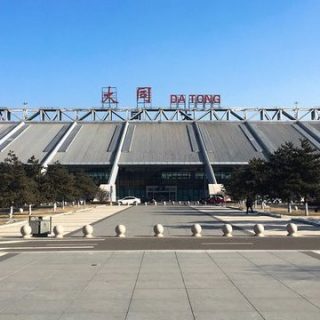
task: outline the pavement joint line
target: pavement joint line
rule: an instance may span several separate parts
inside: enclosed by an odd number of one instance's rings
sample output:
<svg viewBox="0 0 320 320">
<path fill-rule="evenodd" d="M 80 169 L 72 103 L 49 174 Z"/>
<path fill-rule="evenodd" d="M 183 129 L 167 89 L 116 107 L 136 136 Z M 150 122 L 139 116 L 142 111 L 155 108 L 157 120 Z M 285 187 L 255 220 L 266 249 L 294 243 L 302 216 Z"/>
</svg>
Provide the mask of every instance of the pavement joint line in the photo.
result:
<svg viewBox="0 0 320 320">
<path fill-rule="evenodd" d="M 250 300 L 245 294 L 235 283 L 224 270 L 214 259 L 211 255 L 207 253 L 208 256 L 211 260 L 219 269 L 228 279 L 239 292 L 252 307 L 260 316 L 262 319 L 266 320 L 266 319 L 263 315 Z M 241 256 L 243 257 L 242 254 Z"/>
<path fill-rule="evenodd" d="M 67 246 L 60 247 L 56 246 L 54 247 L 50 247 L 47 246 L 43 247 L 12 247 L 0 248 L 0 250 L 35 250 L 52 249 L 87 249 L 94 248 L 94 246 L 71 246 L 65 247 Z"/>
<path fill-rule="evenodd" d="M 175 255 L 179 269 L 181 277 L 183 282 L 184 288 L 186 292 L 187 297 L 190 309 L 194 320 L 196 320 L 196 319 L 193 308 L 191 302 L 191 300 L 188 289 L 186 285 L 182 270 L 177 254 L 177 252 L 175 252 Z"/>
<path fill-rule="evenodd" d="M 266 270 L 261 268 L 265 274 L 269 275 L 271 277 L 275 280 L 280 282 L 285 287 L 299 296 L 304 300 L 315 307 L 320 310 L 320 307 L 318 306 L 314 303 L 310 301 L 302 294 L 301 294 L 289 286 L 278 277 L 274 276 L 271 272 L 266 271 Z M 282 257 L 277 256 L 274 252 L 271 252 L 269 253 L 278 259 L 279 259 L 296 267 L 300 267 L 294 264 L 293 264 Z M 259 266 L 248 258 L 243 255 L 239 252 L 240 257 L 241 256 L 249 262 L 253 264 L 259 268 Z M 299 269 L 306 271 L 302 268 Z"/>
<path fill-rule="evenodd" d="M 88 281 L 88 283 L 82 291 L 78 291 L 80 292 L 78 294 L 74 296 L 74 299 L 72 299 L 72 303 L 74 303 L 79 295 L 86 289 L 88 288 L 90 282 L 93 280 L 97 273 L 97 271 L 96 269 L 96 274 L 95 272 L 90 279 L 90 281 Z M 69 309 L 67 308 L 65 309 L 64 309 L 59 317 L 59 319 L 61 319 L 67 311 Z M 106 263 L 113 257 L 114 253 L 111 253 L 110 256 L 108 256 L 104 263 Z M 102 263 L 97 269 L 99 269 L 99 271 L 102 267 Z M 70 252 L 69 250 L 68 255 Z M 77 252 L 76 250 L 75 252 Z"/>
<path fill-rule="evenodd" d="M 81 251 L 77 250 L 71 251 L 73 250 L 60 251 L 65 247 L 59 247 L 60 250 L 37 251 L 31 252 L 24 252 L 24 254 L 38 254 L 53 253 L 58 252 L 62 254 L 78 253 L 80 252 L 93 254 L 91 253 L 123 253 L 128 254 L 145 252 L 146 253 L 153 253 L 157 252 L 162 253 L 171 253 L 175 252 L 180 253 L 232 253 L 236 252 L 238 253 L 242 252 L 249 253 L 257 253 L 276 252 L 289 253 L 295 252 L 299 251 L 295 249 L 289 250 L 275 250 L 277 249 L 266 250 L 260 249 L 262 250 L 240 249 L 230 249 L 226 250 L 222 249 L 202 249 L 192 250 L 188 249 L 184 250 L 180 249 L 174 250 L 143 250 L 94 250 L 94 252 L 91 250 L 83 250 Z M 9 251 L 14 253 L 14 247 L 10 248 L 0 248 L 0 250 L 7 249 L 11 250 Z M 73 247 L 74 250 L 77 247 Z M 314 250 L 310 250 L 311 253 Z M 8 251 L 3 253 L 9 253 Z M 20 253 L 22 251 L 17 251 Z"/>
<path fill-rule="evenodd" d="M 39 242 L 47 242 L 45 241 L 52 242 L 72 242 L 91 241 L 103 241 L 106 239 L 104 238 L 79 238 L 81 239 L 75 238 L 66 238 L 62 239 L 50 238 L 30 238 L 32 239 L 25 240 L 25 239 L 18 241 L 6 241 L 2 242 L 5 243 L 12 242 L 10 243 L 19 242 L 26 242 L 24 243 L 30 242 L 34 242 L 32 241 Z M 0 243 L 1 245 L 1 240 Z"/>
<path fill-rule="evenodd" d="M 49 244 L 45 244 L 45 247 L 51 248 L 50 247 L 56 246 L 56 244 L 52 243 L 47 243 Z M 90 246 L 94 247 L 94 246 L 98 244 L 99 243 L 90 243 Z M 78 246 L 76 243 L 74 246 Z"/>
<path fill-rule="evenodd" d="M 298 267 L 305 271 L 309 272 L 311 272 L 307 270 L 302 268 L 298 265 L 282 257 L 280 257 L 276 255 L 275 256 L 279 258 L 280 258 L 286 262 L 296 267 Z M 307 250 L 297 250 L 298 252 L 303 253 L 307 252 L 309 251 Z M 308 252 L 313 252 L 313 250 L 311 250 Z"/>
<path fill-rule="evenodd" d="M 134 294 L 137 284 L 140 274 L 143 262 L 145 256 L 145 252 L 143 252 L 140 262 L 139 268 L 137 274 L 137 275 L 134 286 L 132 290 L 132 292 L 129 303 L 127 311 L 126 310 L 125 320 L 129 317 L 128 316 L 132 302 Z"/>
<path fill-rule="evenodd" d="M 9 277 L 18 273 L 29 267 L 31 265 L 38 263 L 38 261 L 32 261 L 22 266 L 16 270 L 11 273 L 8 274 L 1 278 L 0 276 L 0 281 L 5 280 L 3 279 L 9 278 Z M 14 253 L 15 252 L 9 252 L 12 254 L 18 255 Z"/>
<path fill-rule="evenodd" d="M 277 255 L 273 253 L 274 256 L 281 259 L 291 265 L 295 267 L 299 268 L 304 271 L 307 272 L 311 273 L 312 275 L 317 277 L 319 275 L 314 275 L 313 272 L 300 267 L 300 266 L 282 257 L 280 257 Z M 298 252 L 309 255 L 310 257 L 310 254 L 307 254 L 308 251 L 304 250 L 297 250 Z M 308 252 L 312 254 L 312 250 Z M 318 307 L 319 308 L 320 310 L 320 307 Z"/>
<path fill-rule="evenodd" d="M 253 245 L 253 243 L 251 242 L 243 242 L 231 243 L 219 242 L 221 243 L 217 242 L 209 242 L 207 243 L 201 243 L 201 245 Z"/>
</svg>

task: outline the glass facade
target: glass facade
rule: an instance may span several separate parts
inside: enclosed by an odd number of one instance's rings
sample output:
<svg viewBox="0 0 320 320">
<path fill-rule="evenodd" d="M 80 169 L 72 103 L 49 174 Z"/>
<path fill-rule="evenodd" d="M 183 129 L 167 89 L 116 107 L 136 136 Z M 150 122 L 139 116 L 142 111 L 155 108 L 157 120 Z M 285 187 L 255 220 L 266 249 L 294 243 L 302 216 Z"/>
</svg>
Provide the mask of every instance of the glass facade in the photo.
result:
<svg viewBox="0 0 320 320">
<path fill-rule="evenodd" d="M 231 173 L 233 169 L 234 171 L 235 166 L 230 165 L 226 166 L 222 166 L 221 165 L 217 166 L 212 166 L 213 169 L 215 174 L 216 179 L 218 184 L 224 184 L 229 180 L 231 179 Z"/>
<path fill-rule="evenodd" d="M 70 173 L 77 172 L 81 171 L 89 175 L 94 181 L 97 185 L 103 184 L 107 184 L 111 170 L 111 166 L 107 166 L 103 165 L 105 166 L 68 166 L 69 171 Z"/>
<path fill-rule="evenodd" d="M 117 190 L 117 197 L 121 198 L 125 196 L 132 195 L 147 200 L 153 199 L 160 201 L 166 201 L 171 200 L 180 201 L 190 201 L 198 200 L 207 196 L 208 183 L 204 173 L 203 166 L 130 166 L 126 167 L 120 167 L 116 184 Z"/>
<path fill-rule="evenodd" d="M 135 196 L 140 198 L 144 201 L 154 199 L 158 201 L 196 201 L 208 196 L 208 182 L 206 178 L 203 166 L 164 166 L 156 165 L 154 166 L 127 166 L 119 168 L 116 184 L 117 192 L 117 198 L 122 198 L 126 196 Z M 83 171 L 93 178 L 97 185 L 103 184 L 107 184 L 111 170 L 111 166 L 68 166 L 69 172 Z M 224 166 L 212 166 L 218 183 L 225 184 L 231 177 L 231 173 L 234 168 L 232 165 Z"/>
</svg>

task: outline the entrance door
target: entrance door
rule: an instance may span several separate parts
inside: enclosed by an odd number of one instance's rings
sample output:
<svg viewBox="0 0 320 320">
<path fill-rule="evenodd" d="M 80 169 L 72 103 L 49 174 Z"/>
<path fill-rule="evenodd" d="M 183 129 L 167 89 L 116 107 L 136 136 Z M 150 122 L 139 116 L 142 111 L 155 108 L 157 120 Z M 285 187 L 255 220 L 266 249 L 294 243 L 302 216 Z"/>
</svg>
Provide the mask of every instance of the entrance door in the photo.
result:
<svg viewBox="0 0 320 320">
<path fill-rule="evenodd" d="M 175 186 L 146 186 L 146 191 L 147 199 L 151 200 L 152 199 L 153 199 L 159 202 L 160 201 L 176 201 L 177 197 L 177 187 Z"/>
</svg>

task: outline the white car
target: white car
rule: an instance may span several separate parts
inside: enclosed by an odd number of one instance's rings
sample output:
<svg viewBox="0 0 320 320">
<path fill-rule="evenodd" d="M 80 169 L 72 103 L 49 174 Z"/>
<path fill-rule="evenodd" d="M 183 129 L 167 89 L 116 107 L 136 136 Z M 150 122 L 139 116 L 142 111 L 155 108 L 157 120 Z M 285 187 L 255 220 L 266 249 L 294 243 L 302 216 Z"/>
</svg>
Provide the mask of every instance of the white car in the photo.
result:
<svg viewBox="0 0 320 320">
<path fill-rule="evenodd" d="M 122 205 L 130 205 L 141 204 L 141 199 L 139 198 L 137 198 L 133 196 L 127 196 L 123 198 L 118 200 L 118 203 Z"/>
</svg>

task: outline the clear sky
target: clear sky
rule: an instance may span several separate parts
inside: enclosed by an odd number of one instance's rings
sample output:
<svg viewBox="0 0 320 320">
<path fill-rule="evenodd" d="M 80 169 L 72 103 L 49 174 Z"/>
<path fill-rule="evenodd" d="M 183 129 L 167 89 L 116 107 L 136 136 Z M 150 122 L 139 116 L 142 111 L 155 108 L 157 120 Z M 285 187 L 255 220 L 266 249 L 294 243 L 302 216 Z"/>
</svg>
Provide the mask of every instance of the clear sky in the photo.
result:
<svg viewBox="0 0 320 320">
<path fill-rule="evenodd" d="M 153 91 L 153 105 L 169 105 L 169 95 L 173 93 L 195 94 L 200 93 L 221 94 L 223 106 L 238 107 L 271 106 L 292 106 L 296 100 L 300 106 L 320 106 L 320 0 L 103 0 L 0 0 L 0 106 L 20 107 L 25 100 L 32 107 L 87 107 L 100 106 L 101 87 L 110 85 L 118 87 L 118 98 L 121 106 L 135 106 L 135 91 L 137 86 L 151 86 Z"/>
</svg>

